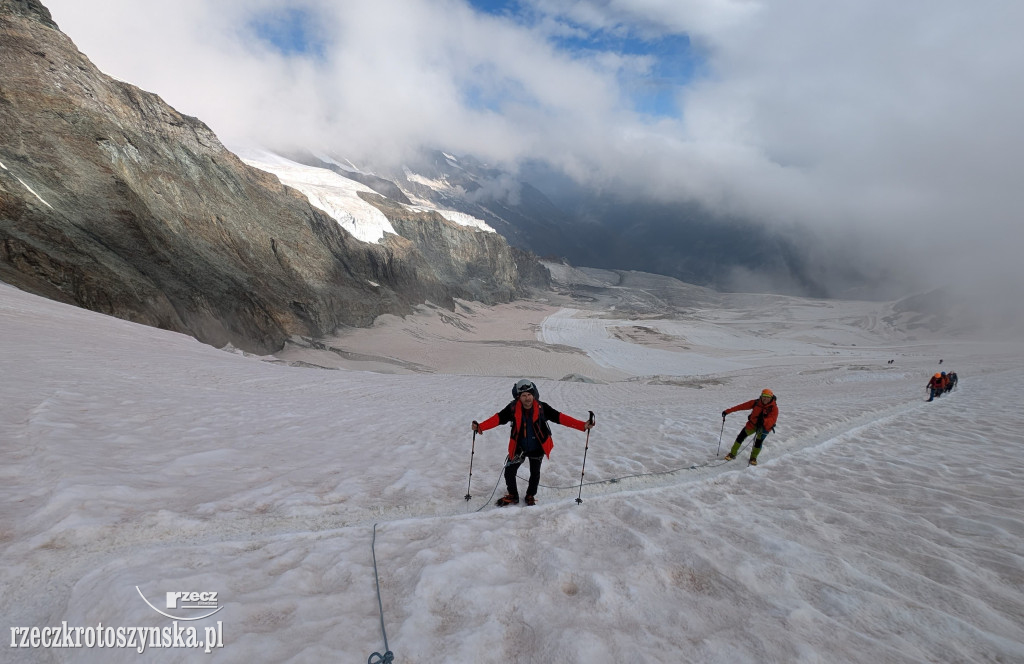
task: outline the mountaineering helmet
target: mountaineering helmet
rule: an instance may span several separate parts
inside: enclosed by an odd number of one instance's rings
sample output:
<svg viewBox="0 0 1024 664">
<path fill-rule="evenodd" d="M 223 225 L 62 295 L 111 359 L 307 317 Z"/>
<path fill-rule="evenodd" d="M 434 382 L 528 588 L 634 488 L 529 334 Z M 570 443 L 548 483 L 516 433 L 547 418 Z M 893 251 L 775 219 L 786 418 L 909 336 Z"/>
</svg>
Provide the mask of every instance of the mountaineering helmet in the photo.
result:
<svg viewBox="0 0 1024 664">
<path fill-rule="evenodd" d="M 945 372 L 941 372 L 941 376 L 945 376 L 948 374 Z"/>
<path fill-rule="evenodd" d="M 533 382 L 527 379 L 521 379 L 512 388 L 513 397 L 518 399 L 521 394 L 525 392 L 532 393 L 535 399 L 539 399 L 539 391 Z"/>
<path fill-rule="evenodd" d="M 934 376 L 934 378 L 941 378 L 941 373 L 936 373 Z"/>
<path fill-rule="evenodd" d="M 765 388 L 761 393 L 760 397 L 774 397 L 774 393 L 769 389 Z"/>
</svg>

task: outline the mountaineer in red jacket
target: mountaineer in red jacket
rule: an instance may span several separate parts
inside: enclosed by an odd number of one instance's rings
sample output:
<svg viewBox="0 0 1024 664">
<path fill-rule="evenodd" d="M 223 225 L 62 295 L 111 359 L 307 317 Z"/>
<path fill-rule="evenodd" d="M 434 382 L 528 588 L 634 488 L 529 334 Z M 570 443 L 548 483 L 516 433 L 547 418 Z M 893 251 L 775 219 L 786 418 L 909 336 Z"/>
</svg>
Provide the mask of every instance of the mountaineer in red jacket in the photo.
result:
<svg viewBox="0 0 1024 664">
<path fill-rule="evenodd" d="M 940 397 L 944 391 L 946 386 L 945 372 L 935 373 L 926 386 L 930 390 L 928 402 L 933 401 L 935 397 Z"/>
<path fill-rule="evenodd" d="M 776 398 L 771 390 L 766 388 L 762 392 L 759 398 L 737 405 L 722 412 L 723 421 L 729 413 L 744 410 L 752 410 L 744 427 L 739 433 L 729 453 L 725 457 L 726 461 L 736 457 L 742 443 L 748 435 L 755 434 L 754 442 L 749 460 L 749 465 L 757 465 L 757 458 L 760 453 L 764 439 L 773 428 L 777 420 L 779 413 Z"/>
<path fill-rule="evenodd" d="M 481 433 L 497 426 L 511 422 L 511 432 L 504 474 L 508 493 L 496 502 L 500 506 L 518 504 L 517 471 L 526 458 L 530 461 L 530 475 L 525 500 L 527 506 L 536 505 L 535 497 L 539 483 L 540 469 L 545 455 L 549 457 L 553 445 L 548 423 L 553 422 L 585 432 L 594 426 L 593 420 L 585 422 L 561 413 L 539 399 L 539 392 L 534 383 L 523 378 L 515 384 L 512 390 L 514 400 L 497 413 L 482 422 L 472 421 L 473 433 Z"/>
</svg>

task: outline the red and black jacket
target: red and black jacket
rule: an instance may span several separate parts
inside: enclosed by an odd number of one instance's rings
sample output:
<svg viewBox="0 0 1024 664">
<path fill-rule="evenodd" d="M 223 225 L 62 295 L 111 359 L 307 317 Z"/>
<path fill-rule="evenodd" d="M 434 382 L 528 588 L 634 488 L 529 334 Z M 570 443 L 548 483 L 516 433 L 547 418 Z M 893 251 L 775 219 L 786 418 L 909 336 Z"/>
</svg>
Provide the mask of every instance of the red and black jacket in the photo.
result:
<svg viewBox="0 0 1024 664">
<path fill-rule="evenodd" d="M 776 402 L 776 398 L 773 396 L 767 406 L 761 402 L 760 398 L 740 404 L 726 410 L 726 414 L 742 410 L 746 410 L 750 409 L 751 413 L 748 417 L 747 429 L 759 429 L 765 431 L 770 431 L 774 426 L 778 418 L 779 412 Z"/>
<path fill-rule="evenodd" d="M 499 412 L 480 423 L 478 429 L 482 432 L 507 423 L 512 422 L 508 453 L 510 460 L 516 456 L 517 442 L 526 438 L 526 426 L 531 426 L 546 456 L 550 457 L 553 444 L 548 422 L 552 422 L 582 431 L 585 430 L 586 423 L 560 412 L 543 402 L 535 400 L 531 418 L 524 419 L 523 407 L 518 399 L 511 402 Z"/>
</svg>

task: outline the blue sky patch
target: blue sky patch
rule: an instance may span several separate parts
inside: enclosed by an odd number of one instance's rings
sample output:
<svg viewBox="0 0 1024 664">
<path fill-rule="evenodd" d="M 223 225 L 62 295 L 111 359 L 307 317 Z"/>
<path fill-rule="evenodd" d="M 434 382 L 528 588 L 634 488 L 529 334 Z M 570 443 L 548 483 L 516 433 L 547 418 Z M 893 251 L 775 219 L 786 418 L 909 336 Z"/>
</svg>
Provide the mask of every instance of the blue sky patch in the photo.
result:
<svg viewBox="0 0 1024 664">
<path fill-rule="evenodd" d="M 515 13 L 519 5 L 518 0 L 470 0 L 469 4 L 475 9 L 484 13 L 495 15 L 506 15 Z"/>
<path fill-rule="evenodd" d="M 640 27 L 621 23 L 612 30 L 595 30 L 567 21 L 562 16 L 561 21 L 572 30 L 574 37 L 552 37 L 550 42 L 555 48 L 573 58 L 583 58 L 605 53 L 649 58 L 652 62 L 650 69 L 643 73 L 625 70 L 619 73 L 618 84 L 635 112 L 654 117 L 678 117 L 681 112 L 677 102 L 680 90 L 702 75 L 705 62 L 702 54 L 694 48 L 688 36 L 680 33 L 643 36 Z M 468 0 L 476 11 L 492 15 L 503 16 L 524 24 L 530 24 L 540 19 L 529 6 L 523 5 L 517 0 Z"/>
<path fill-rule="evenodd" d="M 620 54 L 626 56 L 643 56 L 652 59 L 651 69 L 642 73 L 625 70 L 619 74 L 619 84 L 632 102 L 635 111 L 648 115 L 676 117 L 680 112 L 676 99 L 680 90 L 702 74 L 703 58 L 693 47 L 688 36 L 677 34 L 648 39 L 630 36 L 622 37 L 599 32 L 586 38 L 563 38 L 553 42 L 562 50 L 578 56 L 600 52 Z"/>
<path fill-rule="evenodd" d="M 294 8 L 285 8 L 260 14 L 252 19 L 248 25 L 253 34 L 262 41 L 270 45 L 284 55 L 323 57 L 325 50 L 325 45 L 322 39 L 322 35 L 317 28 L 317 17 L 312 11 Z"/>
</svg>

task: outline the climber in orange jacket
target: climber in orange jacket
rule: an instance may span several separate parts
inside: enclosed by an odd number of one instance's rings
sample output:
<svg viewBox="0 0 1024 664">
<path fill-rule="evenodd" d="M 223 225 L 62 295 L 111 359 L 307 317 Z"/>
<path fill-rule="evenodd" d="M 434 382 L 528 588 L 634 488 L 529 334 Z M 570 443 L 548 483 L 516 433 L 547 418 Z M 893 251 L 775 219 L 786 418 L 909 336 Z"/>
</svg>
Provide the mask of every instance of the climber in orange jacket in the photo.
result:
<svg viewBox="0 0 1024 664">
<path fill-rule="evenodd" d="M 722 412 L 723 421 L 729 413 L 744 410 L 752 410 L 744 427 L 739 433 L 729 453 L 725 457 L 726 461 L 736 457 L 743 441 L 751 434 L 755 435 L 754 442 L 749 459 L 749 465 L 757 465 L 757 458 L 761 451 L 763 442 L 769 432 L 773 430 L 779 414 L 776 398 L 772 391 L 766 388 L 762 392 L 759 398 L 737 405 Z"/>
</svg>

